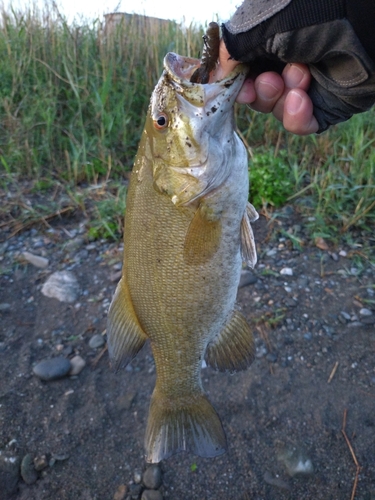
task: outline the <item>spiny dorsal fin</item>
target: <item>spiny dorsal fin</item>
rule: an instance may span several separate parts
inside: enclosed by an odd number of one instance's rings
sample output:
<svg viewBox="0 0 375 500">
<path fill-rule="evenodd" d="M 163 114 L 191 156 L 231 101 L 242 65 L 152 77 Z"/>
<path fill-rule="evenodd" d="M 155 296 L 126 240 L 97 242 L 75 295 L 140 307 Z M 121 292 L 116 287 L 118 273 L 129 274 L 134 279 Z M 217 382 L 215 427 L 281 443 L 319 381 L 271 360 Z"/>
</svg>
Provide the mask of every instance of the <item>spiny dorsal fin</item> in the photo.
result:
<svg viewBox="0 0 375 500">
<path fill-rule="evenodd" d="M 147 339 L 145 334 L 140 326 L 133 307 L 127 285 L 124 276 L 120 281 L 117 287 L 108 313 L 107 328 L 108 349 L 110 357 L 113 361 L 115 369 L 126 366 L 142 347 Z"/>
<path fill-rule="evenodd" d="M 252 363 L 254 356 L 254 340 L 251 330 L 244 317 L 240 312 L 235 310 L 232 315 L 230 320 L 225 326 L 218 336 L 208 345 L 205 357 L 206 362 L 212 367 L 220 371 L 227 371 L 232 372 L 246 369 Z"/>
<path fill-rule="evenodd" d="M 257 255 L 255 242 L 252 228 L 250 223 L 257 220 L 259 216 L 254 207 L 249 203 L 247 203 L 246 210 L 241 222 L 241 253 L 243 261 L 250 267 L 252 268 L 256 265 L 257 259 Z"/>
<path fill-rule="evenodd" d="M 203 215 L 205 214 L 201 206 L 196 212 L 189 226 L 184 245 L 184 259 L 187 264 L 196 265 L 202 264 L 211 259 L 218 249 L 220 244 L 222 231 L 221 219 L 213 220 L 209 220 Z"/>
</svg>

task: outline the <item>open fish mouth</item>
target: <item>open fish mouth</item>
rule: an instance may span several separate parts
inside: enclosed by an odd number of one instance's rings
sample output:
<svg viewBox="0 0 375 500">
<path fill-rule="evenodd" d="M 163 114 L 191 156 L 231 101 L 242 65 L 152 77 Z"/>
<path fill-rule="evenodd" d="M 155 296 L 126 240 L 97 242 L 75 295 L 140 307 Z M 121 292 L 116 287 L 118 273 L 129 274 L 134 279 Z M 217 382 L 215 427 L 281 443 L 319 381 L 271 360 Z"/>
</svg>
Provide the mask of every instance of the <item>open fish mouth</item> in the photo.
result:
<svg viewBox="0 0 375 500">
<path fill-rule="evenodd" d="M 230 88 L 240 75 L 244 73 L 244 65 L 241 64 L 236 66 L 232 72 L 224 78 L 215 82 L 211 82 L 207 84 L 198 84 L 190 81 L 192 75 L 196 69 L 200 67 L 201 63 L 200 59 L 181 56 L 175 53 L 171 52 L 164 57 L 164 67 L 170 79 L 176 84 L 186 88 L 193 88 L 198 86 L 196 85 L 205 85 L 209 86 L 212 84 L 219 84 L 227 88 Z"/>
</svg>

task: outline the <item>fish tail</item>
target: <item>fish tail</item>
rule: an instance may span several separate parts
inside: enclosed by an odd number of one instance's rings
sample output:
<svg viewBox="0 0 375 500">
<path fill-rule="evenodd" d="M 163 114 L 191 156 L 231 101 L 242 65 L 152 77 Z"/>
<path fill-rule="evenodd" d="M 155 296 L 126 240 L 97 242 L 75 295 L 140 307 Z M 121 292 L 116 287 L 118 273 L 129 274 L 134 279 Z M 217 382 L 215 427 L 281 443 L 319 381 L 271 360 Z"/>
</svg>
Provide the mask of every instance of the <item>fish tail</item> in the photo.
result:
<svg viewBox="0 0 375 500">
<path fill-rule="evenodd" d="M 145 440 L 146 462 L 156 463 L 180 451 L 187 451 L 202 457 L 213 457 L 223 454 L 226 449 L 226 437 L 219 417 L 214 408 L 203 393 L 182 398 L 173 401 L 164 396 L 160 396 L 156 388 L 151 400 Z"/>
</svg>

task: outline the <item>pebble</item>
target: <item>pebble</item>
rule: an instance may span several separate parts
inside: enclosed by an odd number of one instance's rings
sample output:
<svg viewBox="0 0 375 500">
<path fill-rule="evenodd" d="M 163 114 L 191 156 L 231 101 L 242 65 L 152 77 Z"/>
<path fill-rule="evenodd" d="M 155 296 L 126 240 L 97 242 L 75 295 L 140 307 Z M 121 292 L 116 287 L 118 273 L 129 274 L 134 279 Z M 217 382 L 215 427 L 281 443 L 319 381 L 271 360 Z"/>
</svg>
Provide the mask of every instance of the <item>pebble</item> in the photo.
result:
<svg viewBox="0 0 375 500">
<path fill-rule="evenodd" d="M 70 359 L 71 368 L 68 375 L 73 376 L 78 375 L 82 371 L 86 364 L 85 360 L 84 360 L 81 356 L 77 355 Z"/>
<path fill-rule="evenodd" d="M 15 493 L 17 489 L 17 484 L 19 480 L 20 476 L 20 467 L 21 459 L 17 456 L 12 453 L 6 451 L 0 450 L 0 477 L 1 493 L 6 498 L 11 495 Z"/>
<path fill-rule="evenodd" d="M 26 484 L 30 485 L 35 483 L 37 481 L 38 477 L 37 471 L 35 470 L 33 456 L 30 454 L 26 454 L 22 460 L 21 465 L 21 474 L 22 478 Z"/>
<path fill-rule="evenodd" d="M 293 477 L 298 476 L 311 476 L 314 472 L 313 464 L 310 458 L 306 456 L 305 452 L 301 448 L 295 447 L 287 447 L 278 454 L 278 460 L 284 465 L 289 476 Z"/>
<path fill-rule="evenodd" d="M 48 297 L 55 298 L 62 302 L 66 302 L 71 303 L 77 300 L 78 295 L 80 290 L 77 279 L 73 273 L 69 271 L 59 271 L 52 274 L 47 280 L 44 284 L 41 291 L 44 295 Z"/>
<path fill-rule="evenodd" d="M 46 455 L 42 455 L 34 458 L 34 467 L 36 471 L 41 471 L 47 467 L 48 465 L 48 463 Z"/>
<path fill-rule="evenodd" d="M 361 308 L 359 312 L 360 315 L 363 316 L 372 316 L 372 311 L 366 308 Z"/>
<path fill-rule="evenodd" d="M 95 349 L 102 347 L 105 343 L 105 341 L 104 337 L 100 334 L 96 334 L 90 338 L 89 344 L 90 348 Z"/>
<path fill-rule="evenodd" d="M 10 311 L 11 307 L 11 305 L 7 303 L 1 303 L 0 306 L 0 313 L 2 313 Z"/>
<path fill-rule="evenodd" d="M 33 367 L 33 371 L 36 376 L 42 380 L 47 381 L 55 380 L 61 378 L 65 376 L 70 372 L 71 368 L 71 364 L 69 360 L 61 356 L 53 358 L 43 360 Z"/>
<path fill-rule="evenodd" d="M 140 484 L 142 480 L 142 472 L 139 470 L 135 470 L 133 476 L 133 477 L 135 484 Z"/>
<path fill-rule="evenodd" d="M 293 276 L 293 269 L 291 268 L 285 267 L 280 270 L 280 274 L 286 276 Z"/>
<path fill-rule="evenodd" d="M 113 497 L 113 500 L 124 500 L 128 491 L 128 489 L 127 485 L 123 484 L 121 484 L 117 489 Z"/>
<path fill-rule="evenodd" d="M 116 282 L 120 280 L 122 276 L 122 270 L 110 274 L 109 278 L 111 282 Z"/>
<path fill-rule="evenodd" d="M 155 490 L 159 488 L 161 486 L 162 482 L 162 474 L 160 466 L 157 464 L 153 464 L 146 469 L 143 474 L 142 480 L 145 487 L 151 489 Z"/>
<path fill-rule="evenodd" d="M 25 260 L 36 267 L 44 269 L 44 268 L 48 267 L 49 263 L 49 260 L 43 257 L 36 255 L 33 254 L 29 252 L 23 252 L 22 255 Z"/>
<path fill-rule="evenodd" d="M 341 311 L 340 314 L 341 317 L 347 321 L 350 321 L 351 319 L 351 318 L 350 314 L 347 313 L 343 311 Z"/>
<path fill-rule="evenodd" d="M 141 498 L 141 500 L 163 500 L 163 496 L 160 491 L 156 490 L 147 490 L 147 489 L 143 491 Z"/>
<path fill-rule="evenodd" d="M 253 284 L 257 282 L 257 277 L 251 272 L 247 270 L 242 270 L 241 272 L 241 276 L 238 288 L 244 287 L 248 285 Z"/>
</svg>

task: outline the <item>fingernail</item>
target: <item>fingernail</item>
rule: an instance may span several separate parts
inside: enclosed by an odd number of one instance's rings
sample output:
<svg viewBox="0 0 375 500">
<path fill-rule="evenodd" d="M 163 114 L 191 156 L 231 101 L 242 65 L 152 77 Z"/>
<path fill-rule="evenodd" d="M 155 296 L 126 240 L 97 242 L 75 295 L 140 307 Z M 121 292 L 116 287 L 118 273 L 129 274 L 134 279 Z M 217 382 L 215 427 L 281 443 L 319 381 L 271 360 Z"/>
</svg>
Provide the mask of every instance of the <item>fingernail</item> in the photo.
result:
<svg viewBox="0 0 375 500">
<path fill-rule="evenodd" d="M 302 102 L 302 98 L 299 93 L 294 91 L 290 91 L 287 96 L 286 98 L 285 105 L 286 110 L 290 115 L 294 115 L 298 113 L 301 108 Z"/>
<path fill-rule="evenodd" d="M 305 74 L 303 70 L 299 67 L 295 65 L 291 64 L 292 65 L 288 65 L 286 70 L 284 74 L 284 81 L 286 86 L 290 88 L 293 88 L 298 86 L 301 82 L 305 76 Z"/>
<path fill-rule="evenodd" d="M 260 98 L 267 101 L 268 100 L 273 100 L 277 94 L 279 94 L 280 90 L 281 89 L 279 89 L 268 82 L 259 80 L 261 81 L 257 81 L 257 93 Z"/>
</svg>

